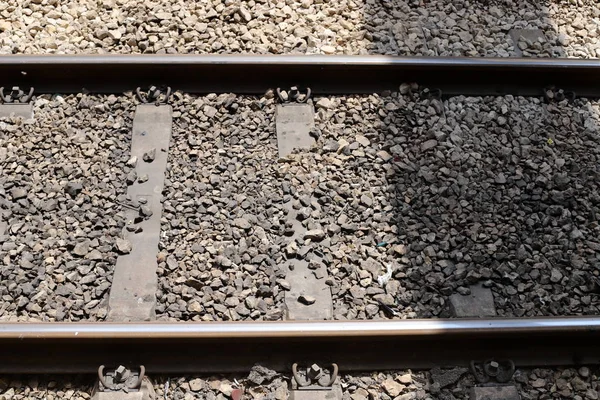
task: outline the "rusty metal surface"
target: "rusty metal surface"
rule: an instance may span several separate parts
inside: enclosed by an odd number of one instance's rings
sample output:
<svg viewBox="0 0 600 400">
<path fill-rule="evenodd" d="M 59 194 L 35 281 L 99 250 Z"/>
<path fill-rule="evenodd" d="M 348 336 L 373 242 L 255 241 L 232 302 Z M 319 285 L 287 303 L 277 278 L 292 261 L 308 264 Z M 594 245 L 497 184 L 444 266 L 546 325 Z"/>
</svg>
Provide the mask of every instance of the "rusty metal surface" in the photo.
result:
<svg viewBox="0 0 600 400">
<path fill-rule="evenodd" d="M 118 365 L 122 363 L 145 365 L 148 373 L 246 372 L 256 363 L 281 371 L 289 371 L 292 363 L 339 364 L 340 371 L 412 368 L 429 368 L 436 365 L 468 365 L 470 360 L 511 359 L 519 366 L 599 364 L 600 360 L 600 318 L 575 318 L 432 320 L 369 321 L 274 322 L 186 323 L 0 323 L 0 347 L 11 350 L 0 352 L 0 373 L 95 373 L 99 365 Z"/>
<path fill-rule="evenodd" d="M 225 92 L 262 94 L 268 88 L 298 86 L 311 88 L 314 94 L 339 93 L 370 93 L 397 89 L 401 82 L 417 82 L 422 85 L 441 89 L 444 94 L 485 95 L 513 94 L 518 95 L 542 95 L 545 87 L 553 86 L 583 96 L 600 97 L 600 84 L 597 79 L 600 69 L 600 60 L 590 59 L 490 58 L 411 57 L 368 55 L 361 56 L 287 55 L 11 55 L 1 55 L 0 60 L 0 86 L 35 87 L 36 93 L 68 93 L 86 91 L 105 93 L 116 93 L 154 85 L 170 86 L 175 90 L 200 93 Z"/>
</svg>

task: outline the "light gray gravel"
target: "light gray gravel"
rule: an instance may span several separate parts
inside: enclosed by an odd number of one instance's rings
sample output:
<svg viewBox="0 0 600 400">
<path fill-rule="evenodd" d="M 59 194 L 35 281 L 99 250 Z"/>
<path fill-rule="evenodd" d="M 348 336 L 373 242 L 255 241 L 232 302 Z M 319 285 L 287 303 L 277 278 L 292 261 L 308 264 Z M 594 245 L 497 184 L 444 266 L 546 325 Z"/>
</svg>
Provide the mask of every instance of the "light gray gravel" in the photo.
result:
<svg viewBox="0 0 600 400">
<path fill-rule="evenodd" d="M 526 56 L 552 56 L 563 55 L 588 58 L 600 56 L 598 42 L 600 23 L 600 10 L 593 0 L 541 1 L 429 0 L 384 1 L 348 0 L 333 2 L 309 0 L 282 1 L 260 0 L 241 2 L 232 0 L 199 2 L 175 3 L 164 0 L 136 2 L 113 0 L 98 3 L 86 1 L 71 5 L 61 4 L 53 0 L 34 0 L 26 2 L 12 0 L 0 3 L 0 53 L 162 53 L 281 53 L 450 55 L 507 57 L 515 54 L 513 44 L 507 35 L 510 29 L 541 29 L 546 37 L 541 43 L 517 43 L 526 50 Z"/>
<path fill-rule="evenodd" d="M 6 231 L 0 240 L 0 320 L 39 320 L 50 321 L 103 319 L 106 313 L 106 302 L 117 254 L 114 247 L 122 227 L 120 198 L 125 192 L 125 162 L 129 153 L 132 109 L 129 98 L 112 96 L 102 97 L 80 95 L 67 97 L 39 98 L 34 102 L 35 121 L 31 123 L 8 119 L 0 122 L 0 209 L 5 213 Z"/>
<path fill-rule="evenodd" d="M 241 395 L 241 399 L 287 400 L 289 396 L 288 386 L 289 386 L 288 378 L 260 366 L 255 366 L 248 375 L 226 376 L 212 376 L 158 377 L 155 381 L 155 390 L 158 398 L 189 400 L 195 399 L 218 400 L 225 400 Z"/>
<path fill-rule="evenodd" d="M 283 292 L 277 281 L 285 275 L 280 269 L 283 253 L 280 244 L 284 239 L 283 228 L 279 221 L 284 217 L 281 204 L 283 196 L 282 185 L 277 174 L 277 149 L 274 134 L 274 110 L 272 98 L 247 98 L 230 95 L 210 95 L 205 97 L 185 98 L 175 104 L 176 116 L 164 194 L 162 235 L 159 258 L 159 285 L 157 313 L 158 317 L 180 320 L 200 320 L 281 319 L 283 315 Z"/>
</svg>

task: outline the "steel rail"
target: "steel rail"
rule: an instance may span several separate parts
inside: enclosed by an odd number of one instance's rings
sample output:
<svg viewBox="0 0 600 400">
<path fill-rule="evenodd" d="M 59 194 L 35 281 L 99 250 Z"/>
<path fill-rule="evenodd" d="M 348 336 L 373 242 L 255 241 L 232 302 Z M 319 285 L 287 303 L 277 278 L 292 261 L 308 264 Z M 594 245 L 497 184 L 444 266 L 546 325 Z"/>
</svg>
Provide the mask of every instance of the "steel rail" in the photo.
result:
<svg viewBox="0 0 600 400">
<path fill-rule="evenodd" d="M 310 87 L 315 94 L 372 93 L 398 89 L 398 85 L 405 82 L 416 82 L 425 87 L 441 89 L 445 95 L 507 95 L 540 96 L 545 89 L 552 86 L 582 97 L 600 97 L 600 60 L 520 58 L 467 58 L 425 57 L 322 55 L 113 55 L 0 55 L 0 86 L 7 88 L 12 86 L 35 87 L 36 93 L 76 93 L 80 92 L 119 93 L 147 87 L 151 85 L 164 86 L 190 93 L 228 92 L 254 94 L 262 94 L 269 88 L 299 86 Z"/>
<path fill-rule="evenodd" d="M 429 368 L 436 365 L 467 365 L 471 360 L 510 359 L 520 366 L 599 364 L 600 360 L 600 317 L 561 317 L 557 318 L 511 319 L 443 319 L 437 320 L 285 322 L 132 323 L 0 323 L 0 373 L 94 373 L 99 365 L 144 365 L 149 373 L 247 372 L 256 362 L 280 371 L 288 371 L 293 363 L 337 363 L 342 371 L 411 368 Z"/>
</svg>

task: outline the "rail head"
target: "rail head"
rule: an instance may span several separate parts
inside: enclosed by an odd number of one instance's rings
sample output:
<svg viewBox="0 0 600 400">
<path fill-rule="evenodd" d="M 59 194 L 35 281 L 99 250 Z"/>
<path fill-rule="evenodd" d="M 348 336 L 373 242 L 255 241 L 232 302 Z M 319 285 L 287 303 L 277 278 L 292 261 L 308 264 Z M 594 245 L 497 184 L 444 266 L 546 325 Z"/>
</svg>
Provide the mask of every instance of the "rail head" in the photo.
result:
<svg viewBox="0 0 600 400">
<path fill-rule="evenodd" d="M 372 321 L 301 321 L 245 322 L 134 322 L 123 323 L 105 322 L 75 323 L 0 323 L 0 339 L 109 339 L 171 339 L 250 338 L 357 337 L 421 336 L 470 335 L 499 335 L 518 334 L 545 335 L 569 332 L 590 333 L 600 333 L 600 317 L 558 317 L 554 318 L 522 318 L 506 319 L 502 318 L 480 319 L 428 319 Z"/>
<path fill-rule="evenodd" d="M 509 359 L 519 366 L 600 364 L 600 347 L 597 343 L 600 332 L 600 318 L 588 317 L 573 318 L 446 320 L 289 322 L 137 323 L 0 323 L 0 345 L 9 350 L 0 352 L 0 373 L 95 373 L 99 365 L 144 365 L 149 373 L 212 373 L 247 372 L 257 363 L 281 372 L 289 372 L 293 363 L 337 363 L 342 371 L 368 371 L 409 368 L 430 368 L 436 365 L 467 366 L 472 360 Z"/>
</svg>

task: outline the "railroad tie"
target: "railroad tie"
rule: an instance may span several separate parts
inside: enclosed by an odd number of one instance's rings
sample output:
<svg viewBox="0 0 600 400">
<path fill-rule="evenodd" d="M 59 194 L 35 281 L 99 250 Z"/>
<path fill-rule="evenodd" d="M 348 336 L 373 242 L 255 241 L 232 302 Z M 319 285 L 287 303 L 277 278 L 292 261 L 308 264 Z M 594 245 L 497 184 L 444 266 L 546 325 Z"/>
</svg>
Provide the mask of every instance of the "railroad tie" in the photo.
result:
<svg viewBox="0 0 600 400">
<path fill-rule="evenodd" d="M 119 256 L 116 265 L 109 300 L 108 321 L 143 321 L 155 319 L 155 313 L 157 282 L 157 257 L 160 234 L 160 221 L 162 210 L 161 196 L 164 184 L 169 144 L 172 127 L 172 107 L 167 105 L 141 104 L 137 106 L 134 118 L 131 151 L 130 165 L 135 167 L 135 177 L 128 189 L 128 196 L 132 204 L 126 209 L 127 225 L 124 231 L 124 239 L 120 244 L 123 255 Z"/>
<path fill-rule="evenodd" d="M 289 103 L 285 104 L 278 104 L 276 108 L 276 128 L 279 157 L 284 157 L 290 154 L 295 149 L 309 149 L 315 142 L 315 138 L 311 136 L 311 130 L 314 129 L 314 111 L 312 105 L 308 104 L 302 104 Z"/>
<path fill-rule="evenodd" d="M 33 87 L 26 91 L 23 90 L 17 86 L 9 88 L 0 87 L 0 118 L 13 117 L 23 118 L 24 120 L 29 121 L 33 119 L 33 106 L 31 101 L 34 91 Z"/>
<path fill-rule="evenodd" d="M 490 288 L 483 287 L 481 284 L 471 285 L 469 289 L 469 294 L 464 295 L 459 293 L 453 294 L 449 297 L 450 309 L 453 317 L 461 318 L 468 317 L 477 317 L 479 318 L 492 317 L 497 315 L 495 308 L 493 293 Z"/>
<path fill-rule="evenodd" d="M 24 104 L 0 104 L 0 118 L 13 117 L 19 117 L 25 120 L 33 120 L 33 107 L 31 103 L 26 103 Z"/>
<path fill-rule="evenodd" d="M 0 236 L 3 236 L 6 230 L 7 226 L 7 224 L 5 220 L 6 219 L 5 215 L 3 211 L 0 211 Z"/>
<path fill-rule="evenodd" d="M 294 232 L 288 245 L 288 259 L 285 270 L 289 289 L 285 294 L 286 316 L 288 320 L 320 321 L 333 319 L 333 305 L 330 287 L 325 283 L 328 276 L 326 266 L 318 256 L 310 252 L 305 254 L 299 244 L 306 240 L 319 241 L 325 237 L 325 232 L 319 229 L 308 231 L 298 218 L 298 204 L 294 207 L 296 200 L 288 202 L 285 206 L 288 210 L 287 219 Z M 306 103 L 309 93 L 301 103 L 288 102 L 277 105 L 276 122 L 279 156 L 284 157 L 290 154 L 296 149 L 309 149 L 315 142 L 315 138 L 310 135 L 314 128 L 314 110 L 312 104 Z M 337 380 L 337 367 L 313 365 L 294 366 L 292 388 L 290 392 L 290 400 L 330 400 L 341 399 L 341 388 Z M 326 388 L 319 386 L 322 381 L 327 381 Z M 293 87 L 292 92 L 297 90 Z"/>
<path fill-rule="evenodd" d="M 298 213 L 294 206 L 294 201 L 290 201 L 284 206 L 288 209 L 287 220 L 292 226 L 294 233 L 289 239 L 288 250 L 288 260 L 286 266 L 286 281 L 291 285 L 285 296 L 285 302 L 287 310 L 287 320 L 327 320 L 332 319 L 333 313 L 331 290 L 326 283 L 327 273 L 325 265 L 313 253 L 303 254 L 298 248 L 298 242 L 305 240 L 319 241 L 323 239 L 324 232 L 317 233 L 308 231 L 298 219 Z M 277 105 L 276 126 L 279 154 L 281 158 L 290 154 L 294 149 L 310 147 L 315 141 L 309 134 L 314 128 L 314 110 L 312 104 L 306 103 L 285 102 Z M 278 88 L 279 99 L 285 99 Z"/>
<path fill-rule="evenodd" d="M 502 386 L 477 386 L 472 388 L 470 394 L 470 400 L 521 400 L 516 386 L 512 385 L 504 385 Z"/>
<path fill-rule="evenodd" d="M 7 220 L 8 211 L 6 210 L 0 210 L 0 236 L 4 235 L 5 232 L 7 228 L 7 224 L 6 220 Z M 4 147 L 0 147 L 0 162 L 6 161 L 5 160 L 7 156 L 7 149 Z"/>
</svg>

